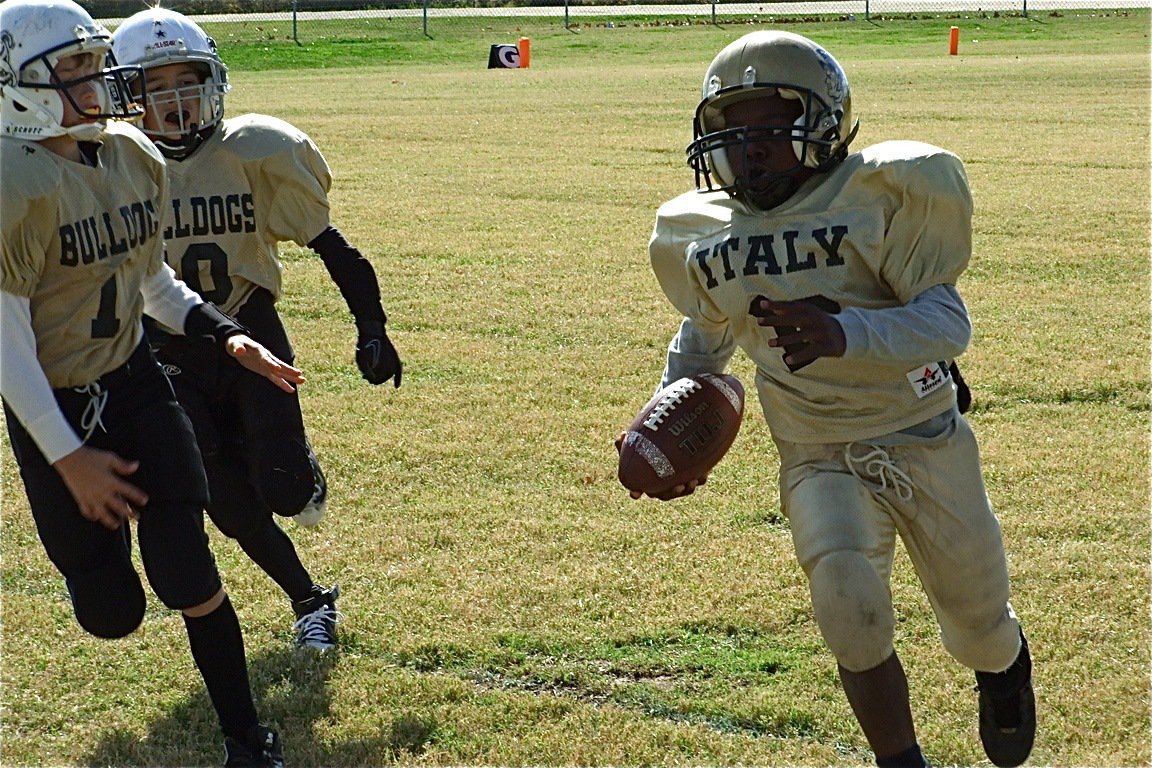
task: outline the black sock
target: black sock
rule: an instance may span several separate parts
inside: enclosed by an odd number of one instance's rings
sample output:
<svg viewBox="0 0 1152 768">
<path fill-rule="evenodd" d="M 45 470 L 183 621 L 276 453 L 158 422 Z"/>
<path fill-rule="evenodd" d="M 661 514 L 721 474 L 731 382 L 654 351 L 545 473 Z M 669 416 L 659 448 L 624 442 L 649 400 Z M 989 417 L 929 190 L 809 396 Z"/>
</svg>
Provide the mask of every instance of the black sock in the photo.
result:
<svg viewBox="0 0 1152 768">
<path fill-rule="evenodd" d="M 235 739 L 243 739 L 250 728 L 259 722 L 252 698 L 242 635 L 237 615 L 226 594 L 223 601 L 216 610 L 204 616 L 194 618 L 183 615 L 193 658 L 202 675 L 211 701 L 216 711 L 224 734 Z"/>
<path fill-rule="evenodd" d="M 277 583 L 293 602 L 303 601 L 312 595 L 313 580 L 301 561 L 290 538 L 276 523 L 273 518 L 269 518 L 259 528 L 246 534 L 244 538 L 237 541 L 246 554 Z"/>
<path fill-rule="evenodd" d="M 994 696 L 1006 696 L 1016 694 L 1031 677 L 1031 661 L 1030 654 L 1026 639 L 1021 633 L 1021 648 L 1016 659 L 1007 669 L 999 673 L 983 672 L 976 673 L 981 689 Z"/>
<path fill-rule="evenodd" d="M 918 743 L 913 743 L 910 747 L 897 754 L 882 758 L 877 756 L 876 763 L 879 768 L 925 768 L 928 764 L 922 753 Z"/>
</svg>

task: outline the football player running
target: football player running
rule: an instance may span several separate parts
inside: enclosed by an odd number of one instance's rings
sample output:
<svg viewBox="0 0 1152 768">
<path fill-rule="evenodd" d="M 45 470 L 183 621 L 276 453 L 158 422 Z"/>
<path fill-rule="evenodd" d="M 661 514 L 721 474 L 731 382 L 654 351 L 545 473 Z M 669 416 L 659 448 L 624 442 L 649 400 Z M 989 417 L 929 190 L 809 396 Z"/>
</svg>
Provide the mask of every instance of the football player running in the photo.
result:
<svg viewBox="0 0 1152 768">
<path fill-rule="evenodd" d="M 278 735 L 257 721 L 238 616 L 224 590 L 203 529 L 208 487 L 192 428 L 144 339 L 142 312 L 150 313 L 181 333 L 203 337 L 228 360 L 260 375 L 241 374 L 278 391 L 292 391 L 303 375 L 250 338 L 242 328 L 187 288 L 164 263 L 160 216 L 168 204 L 164 159 L 143 134 L 121 120 L 140 112 L 129 99 L 130 85 L 143 76 L 139 68 L 114 65 L 110 34 L 73 0 L 6 0 L 0 4 L 0 211 L 0 388 L 10 441 L 44 550 L 64 578 L 78 624 L 95 637 L 121 638 L 136 630 L 144 617 L 146 596 L 130 557 L 133 520 L 147 580 L 163 604 L 182 613 L 192 653 L 224 732 L 228 766 L 283 766 Z"/>
<path fill-rule="evenodd" d="M 385 330 L 386 319 L 373 266 L 329 221 L 330 171 L 319 150 L 305 133 L 273 117 L 251 114 L 224 119 L 224 96 L 228 90 L 227 71 L 212 40 L 190 18 L 162 8 L 149 8 L 125 20 L 114 32 L 114 52 L 119 62 L 144 67 L 147 93 L 135 92 L 146 110 L 141 126 L 167 160 L 172 202 L 162 213 L 167 260 L 174 270 L 206 300 L 235 316 L 251 335 L 289 362 L 295 355 L 275 305 L 282 288 L 277 243 L 290 240 L 318 252 L 354 316 L 358 334 L 355 359 L 363 376 L 372 384 L 401 383 L 402 363 Z M 336 646 L 338 588 L 317 585 L 273 515 L 291 517 L 304 526 L 317 525 L 324 513 L 328 486 L 306 436 L 299 398 L 237 374 L 237 367 L 200 339 L 169 336 L 160 328 L 151 333 L 154 347 L 195 427 L 210 484 L 209 516 L 222 532 L 237 541 L 248 556 L 276 582 L 292 602 L 297 646 L 326 650 Z"/>
<path fill-rule="evenodd" d="M 685 317 L 670 344 L 661 386 L 687 375 L 724 372 L 737 346 L 756 363 L 758 398 L 780 456 L 779 491 L 821 633 L 836 660 L 843 689 L 880 766 L 926 766 L 911 716 L 907 679 L 893 644 L 895 622 L 890 583 L 896 537 L 902 540 L 938 619 L 943 646 L 958 661 L 976 672 L 980 734 L 987 756 L 998 766 L 1019 766 L 1030 754 L 1036 728 L 1029 648 L 1009 601 L 1009 581 L 1000 526 L 986 494 L 976 440 L 960 410 L 949 362 L 964 351 L 972 335 L 968 313 L 955 285 L 971 258 L 972 197 L 961 161 L 941 148 L 911 141 L 887 141 L 849 154 L 856 127 L 846 73 L 828 52 L 804 36 L 757 30 L 721 49 L 707 70 L 688 154 L 698 187 L 661 205 L 650 242 L 651 265 L 665 294 Z"/>
</svg>

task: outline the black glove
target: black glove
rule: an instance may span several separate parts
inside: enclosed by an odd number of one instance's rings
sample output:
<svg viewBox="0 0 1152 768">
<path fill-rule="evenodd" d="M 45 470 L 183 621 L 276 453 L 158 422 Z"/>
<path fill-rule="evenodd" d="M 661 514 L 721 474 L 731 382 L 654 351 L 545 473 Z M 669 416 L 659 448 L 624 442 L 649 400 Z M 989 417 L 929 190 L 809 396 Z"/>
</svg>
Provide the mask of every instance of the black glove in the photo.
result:
<svg viewBox="0 0 1152 768">
<path fill-rule="evenodd" d="M 957 399 L 958 411 L 962 414 L 966 413 L 972 405 L 972 397 L 970 389 L 961 374 L 956 362 L 952 361 L 949 367 L 950 374 L 957 388 Z"/>
<path fill-rule="evenodd" d="M 401 387 L 402 363 L 395 348 L 385 332 L 384 323 L 377 321 L 357 322 L 358 336 L 355 359 L 364 378 L 373 385 L 381 384 L 393 378 L 395 388 Z"/>
</svg>

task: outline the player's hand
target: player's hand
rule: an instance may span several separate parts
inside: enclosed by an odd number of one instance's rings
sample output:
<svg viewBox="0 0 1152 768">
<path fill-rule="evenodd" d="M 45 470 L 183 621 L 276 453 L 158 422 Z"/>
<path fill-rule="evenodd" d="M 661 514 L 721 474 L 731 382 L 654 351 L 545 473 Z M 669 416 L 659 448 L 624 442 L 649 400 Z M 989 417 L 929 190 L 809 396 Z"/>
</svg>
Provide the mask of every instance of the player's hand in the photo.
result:
<svg viewBox="0 0 1152 768">
<path fill-rule="evenodd" d="M 397 351 L 385 332 L 384 323 L 376 321 L 357 322 L 358 337 L 355 355 L 355 361 L 364 379 L 375 386 L 394 378 L 394 387 L 399 388 L 401 384 L 403 366 Z"/>
<path fill-rule="evenodd" d="M 139 461 L 128 461 L 111 452 L 82 446 L 80 448 L 56 461 L 54 465 L 76 502 L 83 517 L 113 530 L 118 529 L 125 521 L 138 519 L 138 509 L 148 503 L 148 497 L 144 491 L 123 479 L 135 472 L 139 466 Z"/>
<path fill-rule="evenodd" d="M 708 475 L 703 476 L 705 477 L 690 481 L 686 484 L 676 486 L 672 489 L 664 493 L 650 497 L 662 500 L 670 500 L 692 494 L 696 488 L 706 483 Z M 617 437 L 614 442 L 617 453 L 619 453 L 627 433 L 623 430 Z M 639 499 L 646 495 L 642 492 L 629 489 L 629 494 L 632 499 Z"/>
<path fill-rule="evenodd" d="M 707 481 L 707 474 L 703 477 L 692 480 L 685 484 L 676 486 L 668 491 L 655 495 L 649 497 L 665 501 L 684 497 L 692 494 L 700 486 L 704 485 Z M 630 491 L 630 497 L 637 499 L 644 495 L 638 492 Z"/>
<path fill-rule="evenodd" d="M 842 357 L 846 348 L 846 338 L 842 327 L 833 315 L 808 300 L 790 301 L 776 301 L 758 295 L 752 302 L 749 311 L 759 325 L 776 328 L 777 336 L 767 342 L 770 347 L 784 348 L 784 362 L 793 371 L 821 357 Z"/>
<path fill-rule="evenodd" d="M 247 369 L 266 378 L 285 392 L 295 392 L 295 385 L 305 381 L 302 371 L 280 360 L 265 347 L 246 335 L 240 334 L 228 337 L 226 344 L 226 351 Z"/>
<path fill-rule="evenodd" d="M 957 404 L 959 413 L 964 414 L 970 409 L 972 402 L 972 396 L 971 391 L 960 371 L 957 363 L 953 360 L 949 366 L 949 370 L 952 378 L 957 389 Z"/>
<path fill-rule="evenodd" d="M 653 495 L 629 489 L 629 494 L 632 499 L 637 500 L 642 498 L 646 495 L 652 498 L 664 501 L 672 500 L 690 495 L 700 486 L 704 485 L 707 481 L 707 474 L 703 477 L 692 480 L 685 484 L 676 486 L 669 490 L 659 494 Z"/>
</svg>

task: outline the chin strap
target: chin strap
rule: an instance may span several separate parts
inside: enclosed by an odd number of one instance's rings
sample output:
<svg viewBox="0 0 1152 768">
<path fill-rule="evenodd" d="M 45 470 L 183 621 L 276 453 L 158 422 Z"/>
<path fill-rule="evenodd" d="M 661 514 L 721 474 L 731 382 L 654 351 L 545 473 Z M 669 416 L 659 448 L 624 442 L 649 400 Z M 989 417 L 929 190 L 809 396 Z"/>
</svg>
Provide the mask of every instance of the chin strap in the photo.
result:
<svg viewBox="0 0 1152 768">
<path fill-rule="evenodd" d="M 90 142 L 94 141 L 104 132 L 106 125 L 104 121 L 97 121 L 93 122 L 86 122 L 64 129 L 64 133 L 79 142 Z"/>
<path fill-rule="evenodd" d="M 165 157 L 170 160 L 181 161 L 192 155 L 204 141 L 211 137 L 216 128 L 216 124 L 200 130 L 194 130 L 185 135 L 177 142 L 173 143 L 162 138 L 154 139 L 156 146 Z"/>
</svg>

